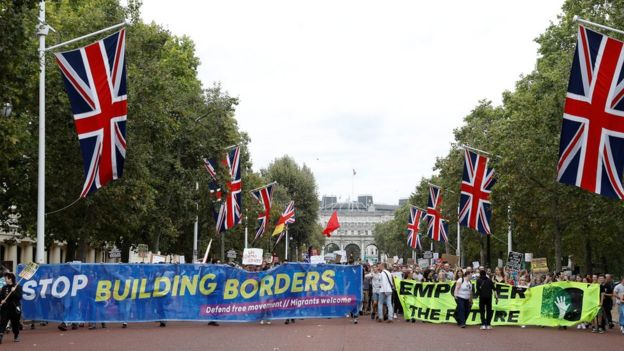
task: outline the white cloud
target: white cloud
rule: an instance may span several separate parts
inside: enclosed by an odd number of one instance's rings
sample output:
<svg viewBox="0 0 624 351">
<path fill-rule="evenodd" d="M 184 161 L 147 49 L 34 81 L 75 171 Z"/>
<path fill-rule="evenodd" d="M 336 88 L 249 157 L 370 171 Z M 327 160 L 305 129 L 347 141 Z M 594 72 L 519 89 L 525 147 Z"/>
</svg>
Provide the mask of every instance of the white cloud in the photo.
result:
<svg viewBox="0 0 624 351">
<path fill-rule="evenodd" d="M 188 35 L 194 40 L 201 63 L 199 75 L 206 87 L 219 80 L 229 92 L 242 100 L 236 113 L 239 124 L 251 137 L 250 149 L 255 170 L 262 168 L 275 158 L 287 154 L 310 166 L 315 173 L 321 194 L 336 194 L 346 198 L 351 193 L 352 169 L 358 170 L 354 183 L 355 194 L 372 194 L 377 202 L 394 203 L 410 194 L 420 177 L 430 175 L 436 157 L 445 155 L 453 138 L 452 132 L 480 99 L 487 98 L 499 104 L 502 91 L 513 88 L 520 74 L 530 72 L 535 65 L 537 45 L 533 41 L 559 14 L 562 1 L 529 0 L 520 2 L 496 1 L 306 1 L 201 1 L 179 0 L 145 0 L 142 9 L 143 19 L 163 25 L 177 35 Z"/>
</svg>

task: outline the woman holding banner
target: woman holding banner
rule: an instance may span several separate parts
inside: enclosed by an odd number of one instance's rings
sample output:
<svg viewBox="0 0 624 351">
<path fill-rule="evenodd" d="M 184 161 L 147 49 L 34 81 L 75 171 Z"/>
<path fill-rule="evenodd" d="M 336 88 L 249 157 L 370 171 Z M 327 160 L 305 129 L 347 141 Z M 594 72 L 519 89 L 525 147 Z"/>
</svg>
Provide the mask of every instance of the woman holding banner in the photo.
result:
<svg viewBox="0 0 624 351">
<path fill-rule="evenodd" d="M 472 285 L 468 276 L 464 280 L 464 272 L 460 269 L 458 269 L 455 275 L 458 278 L 455 284 L 454 294 L 457 305 L 457 308 L 455 313 L 455 317 L 458 326 L 465 329 L 468 315 L 470 311 L 472 303 Z"/>
<path fill-rule="evenodd" d="M 12 330 L 14 334 L 14 341 L 19 342 L 20 321 L 21 313 L 21 306 L 22 290 L 20 285 L 16 284 L 16 279 L 13 273 L 8 272 L 3 275 L 6 283 L 0 291 L 0 343 L 2 343 L 3 335 L 9 321 L 11 322 Z"/>
</svg>

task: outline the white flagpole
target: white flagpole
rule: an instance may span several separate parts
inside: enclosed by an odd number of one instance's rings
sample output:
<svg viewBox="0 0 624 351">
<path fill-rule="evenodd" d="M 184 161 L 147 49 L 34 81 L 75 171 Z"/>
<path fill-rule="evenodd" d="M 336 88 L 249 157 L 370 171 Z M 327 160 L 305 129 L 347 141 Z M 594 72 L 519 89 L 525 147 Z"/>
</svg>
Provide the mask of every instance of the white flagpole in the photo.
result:
<svg viewBox="0 0 624 351">
<path fill-rule="evenodd" d="M 196 216 L 194 226 L 193 246 L 192 263 L 196 263 L 197 259 L 198 251 L 198 222 L 199 204 L 200 203 L 196 202 Z M 197 181 L 196 180 L 195 188 L 196 192 L 199 190 L 199 185 Z"/>
<path fill-rule="evenodd" d="M 589 25 L 592 25 L 599 28 L 612 31 L 617 33 L 624 34 L 624 31 L 607 26 L 593 22 L 579 18 L 576 14 L 573 18 L 573 21 Z"/>
<path fill-rule="evenodd" d="M 288 261 L 288 253 L 289 237 L 288 230 L 286 227 L 285 232 L 286 239 L 285 244 L 285 261 Z"/>
<path fill-rule="evenodd" d="M 45 247 L 44 243 L 45 211 L 45 38 L 48 33 L 49 28 L 45 21 L 45 1 L 40 1 L 39 22 L 37 28 L 37 34 L 39 38 L 39 61 L 40 65 L 39 80 L 39 125 L 38 129 L 39 133 L 38 138 L 38 180 L 37 215 L 37 233 L 36 256 L 36 260 L 38 264 L 43 264 L 45 255 L 44 249 Z"/>
<path fill-rule="evenodd" d="M 461 266 L 461 249 L 460 251 L 461 245 L 461 229 L 459 217 L 460 208 L 458 204 L 458 212 L 457 231 L 457 242 L 456 255 L 457 255 L 459 259 L 458 260 Z"/>
<path fill-rule="evenodd" d="M 508 209 L 508 252 L 511 252 L 512 250 L 512 235 L 511 216 L 511 207 L 509 204 Z"/>
</svg>

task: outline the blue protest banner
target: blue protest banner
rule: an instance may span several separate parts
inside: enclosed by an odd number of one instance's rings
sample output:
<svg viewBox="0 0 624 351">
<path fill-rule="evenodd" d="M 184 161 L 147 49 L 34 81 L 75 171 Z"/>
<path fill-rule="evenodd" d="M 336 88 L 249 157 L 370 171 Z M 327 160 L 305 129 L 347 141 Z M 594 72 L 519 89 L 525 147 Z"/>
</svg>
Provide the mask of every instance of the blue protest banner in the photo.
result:
<svg viewBox="0 0 624 351">
<path fill-rule="evenodd" d="M 326 265 L 313 265 L 301 263 L 290 263 L 262 272 L 249 272 L 225 265 L 175 264 L 62 264 L 42 265 L 29 281 L 23 282 L 23 314 L 25 319 L 32 320 L 75 322 L 133 322 L 174 320 L 187 321 L 253 321 L 267 319 L 344 317 L 347 313 L 356 311 L 362 299 L 362 266 Z M 24 268 L 21 264 L 18 271 Z"/>
</svg>

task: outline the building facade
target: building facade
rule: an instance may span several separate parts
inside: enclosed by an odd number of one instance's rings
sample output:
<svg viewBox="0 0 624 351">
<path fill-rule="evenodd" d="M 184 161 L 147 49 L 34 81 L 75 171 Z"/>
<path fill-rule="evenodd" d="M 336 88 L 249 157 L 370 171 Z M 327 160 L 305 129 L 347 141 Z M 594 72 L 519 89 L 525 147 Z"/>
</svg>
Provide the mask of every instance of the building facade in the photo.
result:
<svg viewBox="0 0 624 351">
<path fill-rule="evenodd" d="M 357 201 L 343 202 L 345 203 L 338 202 L 336 196 L 323 196 L 320 205 L 320 209 L 319 222 L 321 226 L 325 226 L 333 212 L 336 210 L 341 227 L 326 239 L 324 248 L 322 250 L 323 255 L 339 250 L 345 250 L 348 258 L 376 263 L 380 257 L 380 253 L 374 239 L 374 228 L 376 224 L 392 220 L 394 216 L 394 212 L 399 206 L 392 205 L 374 204 L 372 195 L 359 195 Z"/>
</svg>

